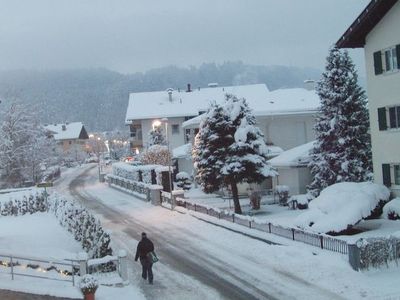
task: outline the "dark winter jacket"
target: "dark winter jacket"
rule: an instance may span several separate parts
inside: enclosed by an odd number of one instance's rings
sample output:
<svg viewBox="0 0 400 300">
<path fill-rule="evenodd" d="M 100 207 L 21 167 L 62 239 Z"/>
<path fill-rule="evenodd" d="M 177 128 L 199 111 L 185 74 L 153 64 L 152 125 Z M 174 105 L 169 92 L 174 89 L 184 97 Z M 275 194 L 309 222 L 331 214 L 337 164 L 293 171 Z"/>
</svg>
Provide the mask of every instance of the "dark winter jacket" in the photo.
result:
<svg viewBox="0 0 400 300">
<path fill-rule="evenodd" d="M 152 242 L 146 237 L 144 237 L 139 243 L 137 247 L 136 255 L 135 257 L 135 261 L 137 261 L 139 257 L 142 259 L 143 259 L 147 258 L 147 254 L 153 251 L 154 251 L 154 246 Z"/>
</svg>

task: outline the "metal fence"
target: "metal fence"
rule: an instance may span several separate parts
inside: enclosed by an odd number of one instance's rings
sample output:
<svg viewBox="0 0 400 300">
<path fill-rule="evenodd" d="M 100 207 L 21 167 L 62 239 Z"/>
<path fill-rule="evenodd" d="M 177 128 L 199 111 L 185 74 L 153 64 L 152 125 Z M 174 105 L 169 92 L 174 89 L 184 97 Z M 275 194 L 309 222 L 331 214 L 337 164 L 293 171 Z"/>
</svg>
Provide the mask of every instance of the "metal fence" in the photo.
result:
<svg viewBox="0 0 400 300">
<path fill-rule="evenodd" d="M 176 204 L 187 208 L 187 209 L 202 213 L 238 224 L 244 226 L 280 236 L 286 238 L 324 249 L 344 254 L 348 254 L 348 246 L 347 242 L 342 240 L 325 235 L 307 232 L 297 228 L 290 228 L 270 223 L 259 223 L 250 218 L 244 218 L 239 215 L 235 215 L 234 213 L 228 213 L 200 205 L 188 202 L 181 198 L 176 198 Z"/>
<path fill-rule="evenodd" d="M 148 201 L 150 201 L 150 189 L 143 183 L 126 179 L 118 176 L 112 175 L 107 175 L 107 179 L 108 183 L 112 186 L 113 185 L 121 188 L 126 191 L 136 193 L 142 196 L 142 198 Z"/>
<path fill-rule="evenodd" d="M 13 281 L 16 276 L 32 277 L 50 280 L 71 282 L 75 286 L 75 276 L 79 271 L 79 264 L 76 260 L 53 261 L 41 259 L 31 258 L 0 254 L 0 273 L 9 273 Z"/>
</svg>

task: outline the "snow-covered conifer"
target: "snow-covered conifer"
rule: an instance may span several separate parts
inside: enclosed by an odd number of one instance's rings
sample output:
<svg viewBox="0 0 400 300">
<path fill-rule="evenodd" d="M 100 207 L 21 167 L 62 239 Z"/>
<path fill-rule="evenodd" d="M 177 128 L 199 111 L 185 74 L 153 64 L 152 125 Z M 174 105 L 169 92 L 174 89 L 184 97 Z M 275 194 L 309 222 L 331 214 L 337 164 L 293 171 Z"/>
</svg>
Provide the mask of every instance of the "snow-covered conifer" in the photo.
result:
<svg viewBox="0 0 400 300">
<path fill-rule="evenodd" d="M 261 131 L 256 125 L 256 120 L 247 104 L 246 99 L 239 99 L 232 95 L 227 95 L 225 104 L 221 106 L 214 104 L 212 105 L 200 126 L 200 130 L 196 138 L 193 152 L 193 156 L 197 173 L 197 178 L 201 184 L 205 192 L 213 192 L 224 186 L 228 186 L 231 190 L 235 208 L 235 213 L 242 213 L 241 207 L 239 201 L 237 184 L 242 182 L 253 183 L 260 183 L 266 178 L 278 174 L 272 168 L 267 161 L 268 150 Z"/>
<path fill-rule="evenodd" d="M 180 189 L 186 190 L 190 190 L 191 188 L 191 182 L 189 174 L 186 172 L 180 172 L 176 175 L 176 179 L 177 185 Z"/>
<path fill-rule="evenodd" d="M 313 180 L 308 189 L 314 196 L 318 196 L 322 189 L 339 182 L 360 182 L 370 180 L 372 168 L 370 136 L 368 132 L 369 128 L 369 119 L 366 104 L 366 97 L 364 92 L 358 84 L 358 77 L 353 63 L 346 50 L 342 51 L 333 46 L 327 58 L 326 69 L 317 85 L 317 92 L 321 100 L 321 106 L 314 128 L 316 135 L 316 142 L 313 150 L 310 165 Z"/>
<path fill-rule="evenodd" d="M 164 134 L 161 126 L 155 126 L 149 133 L 148 139 L 149 147 L 155 145 L 166 145 L 166 142 Z"/>
</svg>

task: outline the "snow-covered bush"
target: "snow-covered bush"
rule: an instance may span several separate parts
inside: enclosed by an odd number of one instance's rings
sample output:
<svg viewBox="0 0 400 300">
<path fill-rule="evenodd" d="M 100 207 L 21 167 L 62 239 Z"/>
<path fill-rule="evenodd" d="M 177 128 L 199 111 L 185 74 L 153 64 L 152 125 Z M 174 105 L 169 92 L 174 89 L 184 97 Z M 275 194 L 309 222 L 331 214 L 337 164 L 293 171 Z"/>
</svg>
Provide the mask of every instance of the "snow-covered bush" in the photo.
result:
<svg viewBox="0 0 400 300">
<path fill-rule="evenodd" d="M 397 261 L 400 257 L 400 252 L 396 249 L 400 249 L 400 238 L 393 236 L 388 236 L 390 237 L 370 238 L 362 239 L 358 240 L 356 244 L 360 251 L 360 265 L 361 269 L 367 269 L 371 267 L 379 267 L 383 265 L 389 266 L 388 265 L 389 262 L 394 260 Z"/>
<path fill-rule="evenodd" d="M 93 276 L 89 274 L 85 274 L 81 279 L 79 283 L 79 286 L 81 290 L 84 295 L 91 293 L 95 293 L 99 285 L 99 284 L 96 278 Z"/>
<path fill-rule="evenodd" d="M 170 162 L 171 158 L 171 154 L 167 146 L 159 145 L 153 145 L 148 148 L 145 152 L 141 154 L 140 159 L 141 162 L 145 165 L 160 165 L 167 166 Z"/>
<path fill-rule="evenodd" d="M 275 191 L 278 196 L 279 200 L 279 203 L 282 205 L 286 205 L 287 203 L 289 192 L 289 187 L 286 185 L 278 185 L 275 187 Z"/>
<path fill-rule="evenodd" d="M 367 218 L 376 208 L 382 202 L 387 202 L 390 195 L 389 189 L 382 185 L 375 184 L 370 182 L 357 183 L 349 182 L 333 184 L 323 190 L 319 196 L 309 203 L 309 210 L 301 214 L 295 219 L 295 223 L 298 227 L 320 233 L 339 233 L 350 228 L 361 220 Z"/>
<path fill-rule="evenodd" d="M 190 190 L 191 188 L 191 180 L 189 174 L 186 172 L 180 172 L 176 175 L 176 179 L 177 185 L 178 187 L 184 190 Z"/>
<path fill-rule="evenodd" d="M 400 198 L 395 198 L 386 204 L 383 208 L 383 213 L 384 217 L 389 219 L 392 220 L 399 220 L 400 218 Z"/>
<path fill-rule="evenodd" d="M 297 204 L 297 208 L 301 210 L 306 209 L 308 208 L 309 202 L 314 198 L 309 194 L 300 194 L 298 195 L 294 195 L 289 198 L 288 203 L 288 204 L 296 202 L 295 203 Z"/>
</svg>

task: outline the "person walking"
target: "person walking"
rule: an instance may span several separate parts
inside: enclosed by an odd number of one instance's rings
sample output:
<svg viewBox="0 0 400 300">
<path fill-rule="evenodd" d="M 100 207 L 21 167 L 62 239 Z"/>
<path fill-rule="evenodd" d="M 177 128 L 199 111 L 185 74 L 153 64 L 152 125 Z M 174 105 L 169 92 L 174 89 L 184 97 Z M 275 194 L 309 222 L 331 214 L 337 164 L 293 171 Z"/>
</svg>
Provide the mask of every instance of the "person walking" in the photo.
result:
<svg viewBox="0 0 400 300">
<path fill-rule="evenodd" d="M 135 257 L 135 261 L 137 261 L 140 257 L 140 262 L 142 266 L 142 278 L 146 280 L 148 277 L 148 280 L 149 284 L 153 284 L 153 276 L 152 267 L 153 263 L 149 253 L 154 251 L 154 246 L 151 240 L 148 239 L 146 234 L 144 231 L 141 235 L 142 239 L 141 240 L 138 244 L 136 253 Z"/>
</svg>

